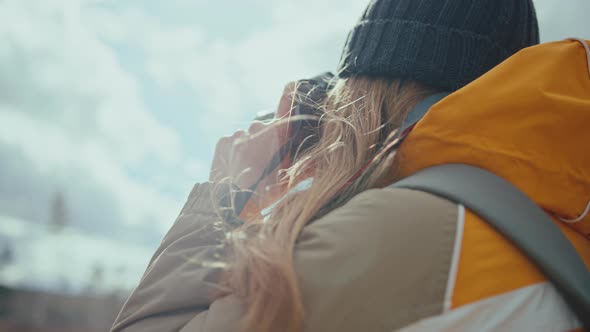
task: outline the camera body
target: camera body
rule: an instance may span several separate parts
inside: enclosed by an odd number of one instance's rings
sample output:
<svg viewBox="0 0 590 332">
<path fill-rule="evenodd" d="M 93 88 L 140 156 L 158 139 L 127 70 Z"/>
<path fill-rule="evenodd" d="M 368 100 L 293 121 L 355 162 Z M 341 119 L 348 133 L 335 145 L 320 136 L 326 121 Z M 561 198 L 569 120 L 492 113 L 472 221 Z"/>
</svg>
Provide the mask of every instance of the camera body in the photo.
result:
<svg viewBox="0 0 590 332">
<path fill-rule="evenodd" d="M 294 158 L 296 153 L 304 151 L 315 145 L 318 141 L 320 136 L 320 120 L 322 113 L 321 108 L 321 104 L 325 99 L 329 91 L 333 88 L 334 82 L 334 76 L 331 72 L 326 72 L 309 79 L 301 80 L 297 82 L 293 97 L 294 103 L 294 107 L 291 113 L 291 147 L 290 152 L 291 158 Z M 254 118 L 259 121 L 268 121 L 274 119 L 274 111 Z"/>
</svg>

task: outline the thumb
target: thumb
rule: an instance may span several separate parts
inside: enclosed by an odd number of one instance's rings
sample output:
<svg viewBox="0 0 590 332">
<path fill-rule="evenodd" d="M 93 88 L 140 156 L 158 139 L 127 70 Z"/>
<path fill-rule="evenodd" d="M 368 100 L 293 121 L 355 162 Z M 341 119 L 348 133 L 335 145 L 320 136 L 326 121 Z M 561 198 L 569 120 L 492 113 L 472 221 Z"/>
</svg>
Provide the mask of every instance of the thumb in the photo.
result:
<svg viewBox="0 0 590 332">
<path fill-rule="evenodd" d="M 279 105 L 275 114 L 275 118 L 281 119 L 289 115 L 291 111 L 294 106 L 294 101 L 293 103 L 295 92 L 296 94 L 297 82 L 295 81 L 288 83 L 285 87 L 279 103 Z"/>
</svg>

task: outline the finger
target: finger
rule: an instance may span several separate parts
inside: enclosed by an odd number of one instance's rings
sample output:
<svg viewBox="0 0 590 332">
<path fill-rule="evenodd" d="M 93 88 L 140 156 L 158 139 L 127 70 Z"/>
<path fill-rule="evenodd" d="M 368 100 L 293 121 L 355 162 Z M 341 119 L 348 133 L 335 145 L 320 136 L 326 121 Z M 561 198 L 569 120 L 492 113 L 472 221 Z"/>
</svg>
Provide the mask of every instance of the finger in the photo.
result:
<svg viewBox="0 0 590 332">
<path fill-rule="evenodd" d="M 231 148 L 233 149 L 233 146 L 241 144 L 242 144 L 250 140 L 250 136 L 247 131 L 243 130 L 238 130 L 231 136 L 232 142 L 231 144 L 232 146 Z"/>
<path fill-rule="evenodd" d="M 244 130 L 239 130 L 235 132 L 230 138 L 234 140 L 234 141 L 238 139 L 242 138 L 248 135 L 248 133 Z"/>
<path fill-rule="evenodd" d="M 286 120 L 270 123 L 253 122 L 248 129 L 248 135 L 242 139 L 238 139 L 234 142 L 234 146 L 232 152 L 233 154 L 239 148 L 245 145 L 253 145 L 262 155 L 266 155 L 279 149 L 279 147 L 287 142 L 289 138 L 289 129 L 290 123 Z"/>
<path fill-rule="evenodd" d="M 285 87 L 278 106 L 275 117 L 279 119 L 283 118 L 289 115 L 294 105 L 293 100 L 294 100 L 294 96 L 296 92 L 298 82 L 294 81 L 288 83 Z"/>
<path fill-rule="evenodd" d="M 286 135 L 289 128 L 289 124 L 288 119 L 271 122 L 264 122 L 256 121 L 252 122 L 249 128 L 248 127 L 247 141 L 254 140 L 259 140 L 259 138 L 261 142 L 266 142 L 273 139 L 277 139 L 282 138 Z M 243 140 L 239 142 L 243 144 Z"/>
<path fill-rule="evenodd" d="M 217 142 L 211 166 L 209 181 L 219 181 L 226 176 L 232 144 L 233 144 L 233 139 L 227 136 L 222 138 Z"/>
<path fill-rule="evenodd" d="M 234 139 L 233 137 L 225 136 L 224 136 L 217 142 L 215 150 L 215 154 L 214 157 L 219 157 L 219 156 L 228 154 L 231 151 L 231 147 L 233 143 Z"/>
<path fill-rule="evenodd" d="M 248 134 L 252 136 L 257 134 L 261 132 L 266 128 L 268 128 L 268 126 L 264 123 L 260 121 L 253 121 L 249 127 L 248 130 Z"/>
</svg>

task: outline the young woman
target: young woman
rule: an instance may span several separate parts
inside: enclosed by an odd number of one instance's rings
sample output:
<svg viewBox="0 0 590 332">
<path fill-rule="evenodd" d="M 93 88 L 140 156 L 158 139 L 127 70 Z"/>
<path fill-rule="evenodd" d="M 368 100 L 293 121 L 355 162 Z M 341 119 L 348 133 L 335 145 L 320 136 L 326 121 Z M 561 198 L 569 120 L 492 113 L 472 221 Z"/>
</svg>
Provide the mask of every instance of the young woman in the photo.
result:
<svg viewBox="0 0 590 332">
<path fill-rule="evenodd" d="M 528 326 L 544 327 L 545 322 L 571 320 L 571 315 L 549 290 L 543 290 L 546 300 L 542 305 L 526 297 L 521 301 L 485 302 L 545 279 L 529 261 L 481 220 L 461 206 L 429 194 L 386 186 L 424 167 L 449 162 L 461 162 L 484 166 L 515 181 L 530 181 L 530 174 L 541 175 L 547 182 L 535 184 L 533 199 L 542 204 L 547 192 L 564 186 L 549 180 L 551 172 L 543 173 L 543 151 L 510 151 L 518 148 L 509 134 L 523 129 L 518 124 L 519 112 L 501 128 L 495 128 L 476 102 L 446 123 L 444 101 L 436 110 L 437 120 L 423 119 L 431 124 L 429 134 L 420 136 L 422 126 L 417 127 L 396 153 L 385 153 L 409 111 L 426 97 L 440 91 L 456 92 L 524 47 L 537 44 L 540 39 L 532 0 L 371 0 L 361 19 L 348 36 L 333 89 L 313 107 L 320 114 L 317 133 L 308 138 L 313 144 L 298 145 L 268 177 L 264 171 L 276 152 L 292 136 L 296 119 L 290 111 L 298 101 L 295 84 L 288 85 L 272 124 L 255 123 L 247 130 L 219 140 L 209 183 L 196 184 L 179 216 L 154 255 L 140 283 L 125 304 L 111 331 L 174 331 L 219 332 L 223 331 L 296 332 L 425 330 L 494 329 Z M 227 191 L 254 190 L 241 214 L 236 212 L 236 199 L 228 199 Z M 579 212 L 579 197 L 556 210 L 563 216 L 572 216 Z M 312 177 L 305 190 L 292 190 L 299 183 Z M 471 140 L 479 135 L 491 135 L 495 140 Z M 511 119 L 501 107 L 498 99 L 500 118 Z"/>
</svg>

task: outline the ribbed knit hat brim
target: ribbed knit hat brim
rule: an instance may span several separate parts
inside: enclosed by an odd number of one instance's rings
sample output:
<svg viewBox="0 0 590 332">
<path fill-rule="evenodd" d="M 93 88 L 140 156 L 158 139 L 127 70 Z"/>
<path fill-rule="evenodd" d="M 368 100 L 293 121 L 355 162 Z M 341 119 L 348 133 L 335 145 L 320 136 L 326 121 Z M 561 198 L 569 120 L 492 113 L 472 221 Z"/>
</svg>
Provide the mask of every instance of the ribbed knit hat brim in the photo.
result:
<svg viewBox="0 0 590 332">
<path fill-rule="evenodd" d="M 361 19 L 349 35 L 340 63 L 339 77 L 347 77 L 361 75 L 402 79 L 412 79 L 442 89 L 454 91 L 473 81 L 520 49 L 539 43 L 539 37 L 535 12 L 530 0 L 470 0 L 468 6 L 465 0 L 378 0 L 372 2 Z M 455 16 L 441 19 L 440 12 L 437 19 L 430 13 L 435 7 L 455 10 L 449 14 Z M 477 10 L 488 10 L 499 5 L 507 8 L 493 8 L 496 12 L 477 14 Z M 493 14 L 501 14 L 505 17 L 489 17 Z M 436 7 L 428 5 L 436 1 Z M 404 5 L 407 1 L 415 1 L 410 4 Z M 464 8 L 459 6 L 465 4 Z"/>
</svg>

